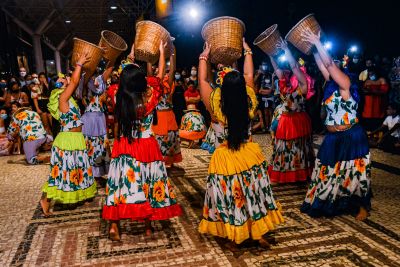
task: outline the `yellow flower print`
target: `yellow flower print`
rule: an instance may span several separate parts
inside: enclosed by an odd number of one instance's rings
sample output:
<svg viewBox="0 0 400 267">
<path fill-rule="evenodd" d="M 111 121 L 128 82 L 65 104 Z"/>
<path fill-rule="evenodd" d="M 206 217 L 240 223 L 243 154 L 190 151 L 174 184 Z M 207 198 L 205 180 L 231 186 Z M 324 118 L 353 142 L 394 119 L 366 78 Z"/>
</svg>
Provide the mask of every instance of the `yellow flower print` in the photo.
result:
<svg viewBox="0 0 400 267">
<path fill-rule="evenodd" d="M 203 209 L 203 217 L 207 219 L 209 216 L 209 210 L 208 206 L 204 206 Z"/>
<path fill-rule="evenodd" d="M 142 188 L 146 198 L 148 198 L 149 191 L 149 187 L 147 183 L 145 183 Z"/>
<path fill-rule="evenodd" d="M 56 164 L 51 170 L 51 176 L 54 180 L 57 176 L 58 178 L 59 172 L 59 168 Z"/>
<path fill-rule="evenodd" d="M 27 118 L 27 114 L 24 112 L 22 112 L 18 114 L 15 116 L 18 120 L 25 120 L 23 119 Z"/>
<path fill-rule="evenodd" d="M 75 170 L 70 171 L 70 182 L 76 185 L 79 185 L 79 175 L 78 170 L 74 169 Z"/>
<path fill-rule="evenodd" d="M 245 175 L 243 178 L 243 181 L 247 188 L 248 187 L 250 186 L 250 183 L 247 177 Z"/>
<path fill-rule="evenodd" d="M 365 172 L 366 166 L 364 161 L 361 157 L 360 159 L 355 159 L 355 164 L 357 171 L 359 171 L 361 173 Z"/>
<path fill-rule="evenodd" d="M 346 125 L 349 124 L 348 112 L 346 112 L 343 116 L 343 120 Z"/>
<path fill-rule="evenodd" d="M 33 141 L 37 139 L 35 136 L 29 136 L 27 140 L 28 141 Z"/>
<path fill-rule="evenodd" d="M 327 100 L 326 98 L 325 104 L 327 104 L 331 103 L 334 97 L 334 94 L 332 94 Z"/>
<path fill-rule="evenodd" d="M 347 177 L 344 182 L 343 185 L 344 188 L 347 188 L 350 184 L 351 180 L 350 177 Z"/>
<path fill-rule="evenodd" d="M 31 125 L 27 125 L 25 129 L 28 131 L 31 131 L 32 130 L 32 126 Z"/>
<path fill-rule="evenodd" d="M 326 178 L 326 173 L 325 175 L 326 171 L 326 166 L 322 165 L 324 166 L 321 166 L 320 173 L 319 172 L 319 177 L 323 182 Z"/>
<path fill-rule="evenodd" d="M 160 202 L 164 201 L 165 197 L 165 190 L 164 183 L 160 180 L 154 184 L 153 191 L 153 197 L 157 200 L 155 201 Z"/>
<path fill-rule="evenodd" d="M 131 183 L 135 183 L 136 181 L 135 173 L 133 169 L 131 168 L 129 168 L 126 175 L 127 175 L 128 179 L 129 182 Z"/>
<path fill-rule="evenodd" d="M 87 171 L 88 175 L 91 176 L 93 175 L 92 171 L 92 167 L 90 166 Z"/>
<path fill-rule="evenodd" d="M 126 199 L 124 195 L 120 195 L 119 202 L 119 203 L 124 204 L 126 204 Z"/>
<path fill-rule="evenodd" d="M 236 180 L 235 179 L 232 189 L 232 193 L 235 200 L 235 203 L 236 207 L 240 209 L 244 205 L 245 201 L 245 200 L 242 189 L 238 181 Z"/>
<path fill-rule="evenodd" d="M 221 179 L 220 182 L 220 184 L 222 188 L 224 195 L 226 195 L 226 192 L 227 188 L 226 183 L 224 179 Z"/>
<path fill-rule="evenodd" d="M 340 162 L 337 162 L 335 166 L 334 171 L 336 176 L 339 176 L 340 170 L 341 165 Z"/>
</svg>

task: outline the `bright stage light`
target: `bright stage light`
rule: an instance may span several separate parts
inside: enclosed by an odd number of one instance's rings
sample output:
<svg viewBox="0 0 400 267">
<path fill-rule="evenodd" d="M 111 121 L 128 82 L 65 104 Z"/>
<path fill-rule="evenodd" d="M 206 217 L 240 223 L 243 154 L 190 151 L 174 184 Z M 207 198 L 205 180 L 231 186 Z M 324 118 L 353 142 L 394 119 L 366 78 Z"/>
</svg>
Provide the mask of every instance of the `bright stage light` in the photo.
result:
<svg viewBox="0 0 400 267">
<path fill-rule="evenodd" d="M 285 55 L 283 55 L 279 57 L 279 61 L 281 62 L 285 62 L 287 60 Z"/>
<path fill-rule="evenodd" d="M 189 15 L 193 18 L 197 18 L 199 14 L 197 10 L 193 7 L 191 7 L 189 11 Z"/>
<path fill-rule="evenodd" d="M 355 52 L 357 52 L 358 48 L 358 47 L 354 45 L 350 47 L 350 51 L 354 53 Z"/>
<path fill-rule="evenodd" d="M 162 5 L 163 4 L 167 3 L 167 0 L 161 0 Z"/>
<path fill-rule="evenodd" d="M 331 50 L 332 48 L 332 42 L 328 41 L 324 43 L 324 46 L 326 50 Z"/>
<path fill-rule="evenodd" d="M 68 24 L 72 22 L 71 21 L 70 19 L 66 19 L 65 22 L 66 23 Z"/>
</svg>

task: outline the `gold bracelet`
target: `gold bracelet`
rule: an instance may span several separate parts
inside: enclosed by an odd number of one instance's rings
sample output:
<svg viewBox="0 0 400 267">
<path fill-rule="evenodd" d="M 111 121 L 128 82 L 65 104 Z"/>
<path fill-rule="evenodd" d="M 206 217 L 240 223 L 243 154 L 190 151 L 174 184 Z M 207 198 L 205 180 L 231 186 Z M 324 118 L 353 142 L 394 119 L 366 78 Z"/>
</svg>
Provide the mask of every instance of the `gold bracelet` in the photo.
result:
<svg viewBox="0 0 400 267">
<path fill-rule="evenodd" d="M 251 49 L 247 49 L 245 50 L 244 51 L 244 56 L 245 56 L 249 54 L 249 55 L 253 55 L 253 53 Z"/>
<path fill-rule="evenodd" d="M 208 61 L 208 57 L 204 56 L 200 56 L 199 59 L 200 60 Z"/>
</svg>

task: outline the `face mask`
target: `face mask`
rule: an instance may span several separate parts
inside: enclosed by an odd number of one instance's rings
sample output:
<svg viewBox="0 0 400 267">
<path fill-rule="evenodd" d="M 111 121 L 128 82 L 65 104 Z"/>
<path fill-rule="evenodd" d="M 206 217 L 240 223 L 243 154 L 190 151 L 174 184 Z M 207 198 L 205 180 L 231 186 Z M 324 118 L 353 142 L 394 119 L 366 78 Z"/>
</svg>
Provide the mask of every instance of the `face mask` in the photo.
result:
<svg viewBox="0 0 400 267">
<path fill-rule="evenodd" d="M 376 76 L 375 75 L 371 75 L 370 78 L 370 80 L 374 80 L 372 81 L 376 80 Z"/>
<path fill-rule="evenodd" d="M 263 81 L 267 84 L 268 84 L 272 81 L 270 79 L 266 79 Z"/>
<path fill-rule="evenodd" d="M 6 120 L 8 118 L 8 114 L 0 114 L 0 117 L 4 120 Z"/>
<path fill-rule="evenodd" d="M 197 71 L 196 70 L 192 70 L 191 73 L 192 76 L 196 76 L 197 75 Z"/>
<path fill-rule="evenodd" d="M 26 85 L 30 85 L 32 82 L 32 80 L 27 80 L 26 83 Z"/>
<path fill-rule="evenodd" d="M 175 74 L 175 79 L 178 80 L 182 77 L 181 76 L 180 74 Z"/>
<path fill-rule="evenodd" d="M 5 88 L 7 84 L 3 82 L 0 83 L 0 88 Z"/>
<path fill-rule="evenodd" d="M 353 63 L 357 64 L 359 61 L 359 59 L 355 58 L 353 58 Z"/>
<path fill-rule="evenodd" d="M 39 78 L 33 78 L 32 81 L 33 83 L 38 84 L 40 83 L 38 79 Z"/>
<path fill-rule="evenodd" d="M 20 76 L 23 77 L 27 76 L 26 75 L 26 72 L 20 72 Z"/>
</svg>

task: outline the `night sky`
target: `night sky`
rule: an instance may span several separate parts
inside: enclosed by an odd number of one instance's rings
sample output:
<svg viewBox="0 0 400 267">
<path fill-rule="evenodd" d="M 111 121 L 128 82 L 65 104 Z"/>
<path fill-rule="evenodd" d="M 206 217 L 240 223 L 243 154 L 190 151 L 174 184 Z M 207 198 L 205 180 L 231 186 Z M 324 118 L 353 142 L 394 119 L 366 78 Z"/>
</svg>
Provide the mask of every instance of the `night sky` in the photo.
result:
<svg viewBox="0 0 400 267">
<path fill-rule="evenodd" d="M 189 19 L 189 15 L 185 15 L 188 11 L 188 7 L 192 1 L 188 0 L 175 0 L 174 5 L 174 12 L 167 18 L 160 22 L 170 31 L 171 35 L 176 37 L 176 41 L 178 66 L 187 66 L 198 63 L 197 59 L 202 50 L 203 42 L 201 35 L 201 26 L 209 19 L 220 16 L 233 16 L 242 20 L 246 26 L 245 38 L 249 44 L 263 31 L 276 22 L 283 37 L 300 19 L 310 13 L 314 13 L 321 27 L 326 38 L 333 42 L 333 48 L 332 53 L 341 58 L 344 52 L 353 44 L 358 45 L 364 55 L 373 56 L 377 54 L 391 57 L 400 55 L 399 9 L 395 3 L 400 1 L 389 1 L 385 0 L 373 1 L 355 1 L 349 0 L 341 1 L 298 1 L 278 0 L 274 1 L 266 0 L 215 0 L 210 3 L 200 1 L 201 17 L 196 23 Z M 256 65 L 267 58 L 257 47 L 253 47 Z"/>
</svg>

